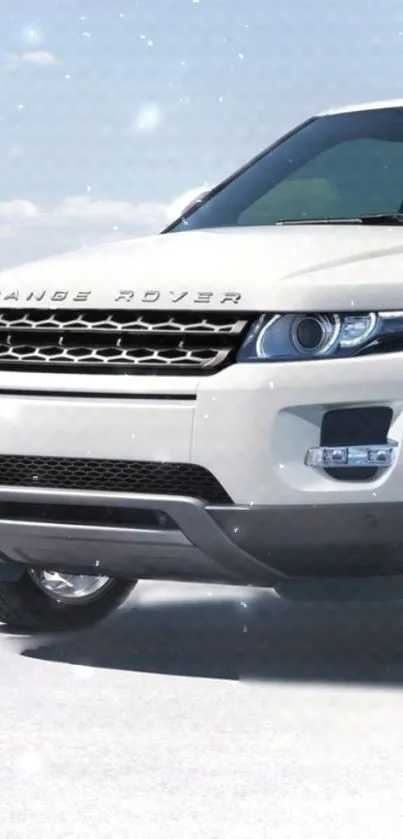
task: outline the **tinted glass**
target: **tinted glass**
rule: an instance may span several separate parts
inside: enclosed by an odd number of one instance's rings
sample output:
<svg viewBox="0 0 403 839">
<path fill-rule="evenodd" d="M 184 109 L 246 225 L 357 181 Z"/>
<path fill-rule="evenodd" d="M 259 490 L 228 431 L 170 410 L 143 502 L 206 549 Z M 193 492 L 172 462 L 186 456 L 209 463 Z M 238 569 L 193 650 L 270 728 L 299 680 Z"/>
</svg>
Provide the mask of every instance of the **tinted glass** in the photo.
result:
<svg viewBox="0 0 403 839">
<path fill-rule="evenodd" d="M 403 210 L 403 108 L 390 108 L 319 117 L 306 124 L 267 152 L 209 198 L 204 204 L 178 223 L 174 230 L 184 230 L 228 226 L 270 225 L 282 220 L 335 217 L 340 218 Z"/>
</svg>

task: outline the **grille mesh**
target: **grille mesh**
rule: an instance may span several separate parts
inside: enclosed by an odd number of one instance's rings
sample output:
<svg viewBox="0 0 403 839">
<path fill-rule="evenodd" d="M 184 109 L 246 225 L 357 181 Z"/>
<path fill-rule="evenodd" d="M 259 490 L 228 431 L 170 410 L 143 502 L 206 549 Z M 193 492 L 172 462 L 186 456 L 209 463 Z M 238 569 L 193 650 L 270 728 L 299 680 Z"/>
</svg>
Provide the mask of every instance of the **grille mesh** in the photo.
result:
<svg viewBox="0 0 403 839">
<path fill-rule="evenodd" d="M 131 372 L 158 372 L 163 374 L 186 373 L 213 373 L 231 363 L 252 319 L 246 315 L 226 313 L 184 312 L 140 312 L 89 310 L 38 310 L 2 309 L 0 313 L 0 369 L 44 369 L 73 372 L 106 372 L 106 368 Z"/>
<path fill-rule="evenodd" d="M 190 496 L 212 504 L 229 504 L 231 500 L 221 485 L 211 473 L 203 467 L 192 464 L 96 459 L 0 455 L 0 485 L 17 487 L 100 491 Z"/>
</svg>

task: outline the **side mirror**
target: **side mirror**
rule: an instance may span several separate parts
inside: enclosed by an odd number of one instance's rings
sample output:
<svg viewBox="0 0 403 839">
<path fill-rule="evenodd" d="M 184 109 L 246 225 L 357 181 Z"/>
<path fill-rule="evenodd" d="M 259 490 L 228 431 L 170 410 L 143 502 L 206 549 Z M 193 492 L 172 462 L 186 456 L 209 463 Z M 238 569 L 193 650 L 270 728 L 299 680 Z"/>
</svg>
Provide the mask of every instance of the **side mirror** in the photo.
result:
<svg viewBox="0 0 403 839">
<path fill-rule="evenodd" d="M 212 187 L 202 187 L 204 188 L 194 189 L 189 191 L 179 198 L 170 204 L 167 210 L 167 221 L 169 225 L 181 217 L 203 199 L 210 191 Z"/>
</svg>

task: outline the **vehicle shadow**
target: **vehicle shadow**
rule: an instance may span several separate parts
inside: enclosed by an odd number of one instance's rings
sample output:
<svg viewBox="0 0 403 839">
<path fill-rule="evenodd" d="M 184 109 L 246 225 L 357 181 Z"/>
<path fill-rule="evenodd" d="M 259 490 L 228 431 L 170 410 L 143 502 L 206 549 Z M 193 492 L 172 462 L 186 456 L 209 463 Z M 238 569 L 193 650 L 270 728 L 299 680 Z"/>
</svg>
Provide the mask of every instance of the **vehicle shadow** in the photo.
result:
<svg viewBox="0 0 403 839">
<path fill-rule="evenodd" d="M 403 603 L 377 605 L 323 604 L 295 604 L 281 600 L 271 592 L 239 589 L 208 591 L 205 586 L 169 587 L 178 594 L 175 598 L 160 596 L 156 599 L 137 595 L 108 621 L 90 630 L 73 633 L 17 640 L 20 654 L 31 658 L 92 667 L 207 678 L 266 682 L 273 680 L 403 686 Z"/>
</svg>

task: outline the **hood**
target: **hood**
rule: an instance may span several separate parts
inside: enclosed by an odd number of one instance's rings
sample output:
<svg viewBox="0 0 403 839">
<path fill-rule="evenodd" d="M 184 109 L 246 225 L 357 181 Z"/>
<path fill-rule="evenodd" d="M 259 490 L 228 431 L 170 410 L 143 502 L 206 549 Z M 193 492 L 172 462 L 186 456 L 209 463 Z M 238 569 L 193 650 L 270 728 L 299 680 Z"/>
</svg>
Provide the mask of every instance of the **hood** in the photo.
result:
<svg viewBox="0 0 403 839">
<path fill-rule="evenodd" d="M 0 305 L 6 307 L 125 308 L 196 309 L 218 309 L 252 311 L 278 311 L 403 309 L 403 227 L 362 227 L 353 225 L 234 228 L 166 234 L 90 248 L 25 265 L 0 273 Z"/>
</svg>

